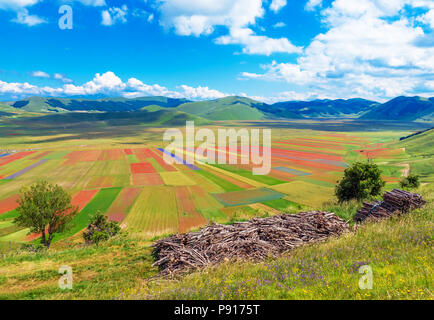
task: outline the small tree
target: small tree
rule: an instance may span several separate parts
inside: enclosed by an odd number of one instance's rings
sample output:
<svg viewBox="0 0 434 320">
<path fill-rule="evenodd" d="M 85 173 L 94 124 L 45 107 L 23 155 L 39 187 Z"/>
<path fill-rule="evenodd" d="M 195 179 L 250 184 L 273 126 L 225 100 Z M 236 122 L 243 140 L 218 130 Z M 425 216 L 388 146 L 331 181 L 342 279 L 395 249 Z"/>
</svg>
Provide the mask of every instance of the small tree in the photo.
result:
<svg viewBox="0 0 434 320">
<path fill-rule="evenodd" d="M 77 213 L 79 209 L 71 204 L 71 196 L 63 189 L 60 186 L 51 184 L 46 181 L 40 181 L 28 188 L 23 188 L 18 200 L 19 206 L 17 209 L 19 216 L 15 219 L 15 223 L 23 227 L 30 228 L 30 233 L 41 233 L 41 241 L 43 245 L 49 248 L 52 240 L 55 233 L 60 233 L 66 230 L 68 224 Z"/>
<path fill-rule="evenodd" d="M 378 196 L 385 184 L 381 177 L 381 171 L 377 165 L 369 162 L 368 163 L 356 162 L 345 170 L 343 179 L 338 184 L 335 189 L 335 194 L 340 202 L 355 199 L 359 201 L 365 199 L 370 196 Z"/>
<path fill-rule="evenodd" d="M 418 188 L 420 185 L 419 177 L 418 175 L 410 174 L 407 176 L 400 180 L 399 184 L 401 188 L 405 190 L 414 189 Z"/>
<path fill-rule="evenodd" d="M 107 216 L 99 212 L 97 212 L 92 218 L 91 216 L 90 222 L 86 230 L 83 234 L 83 237 L 86 242 L 90 244 L 93 243 L 98 245 L 101 241 L 105 241 L 119 233 L 120 229 L 119 222 L 113 221 L 108 221 Z"/>
</svg>

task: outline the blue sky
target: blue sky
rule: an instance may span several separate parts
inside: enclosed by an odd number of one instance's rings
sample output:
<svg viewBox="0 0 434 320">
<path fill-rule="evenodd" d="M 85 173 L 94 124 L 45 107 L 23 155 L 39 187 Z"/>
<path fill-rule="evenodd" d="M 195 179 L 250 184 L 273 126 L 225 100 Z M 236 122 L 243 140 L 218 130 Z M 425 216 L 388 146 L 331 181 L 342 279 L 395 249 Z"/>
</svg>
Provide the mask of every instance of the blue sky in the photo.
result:
<svg viewBox="0 0 434 320">
<path fill-rule="evenodd" d="M 361 97 L 381 101 L 400 95 L 434 96 L 434 0 L 200 0 L 137 0 L 133 1 L 95 0 L 0 0 L 0 100 L 13 100 L 34 95 L 51 96 L 119 96 L 132 97 L 154 95 L 184 97 L 195 100 L 216 98 L 228 95 L 243 95 L 267 102 L 287 100 L 309 100 L 319 98 L 342 98 Z M 66 4 L 72 8 L 72 30 L 61 30 L 58 25 L 60 7 Z"/>
</svg>

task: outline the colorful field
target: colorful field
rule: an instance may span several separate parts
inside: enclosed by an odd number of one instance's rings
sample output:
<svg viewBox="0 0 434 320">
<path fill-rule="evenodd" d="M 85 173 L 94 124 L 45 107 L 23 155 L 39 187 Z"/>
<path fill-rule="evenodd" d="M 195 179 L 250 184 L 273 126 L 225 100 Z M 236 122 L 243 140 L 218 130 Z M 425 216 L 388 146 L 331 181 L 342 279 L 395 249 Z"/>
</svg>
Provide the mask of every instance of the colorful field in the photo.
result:
<svg viewBox="0 0 434 320">
<path fill-rule="evenodd" d="M 383 177 L 390 187 L 396 185 L 404 169 L 399 159 L 406 152 L 401 149 L 387 149 L 382 139 L 373 135 L 334 134 L 299 130 L 279 130 L 280 139 L 272 140 L 271 172 L 265 176 L 252 174 L 253 163 L 245 164 L 206 164 L 206 157 L 200 162 L 193 164 L 177 158 L 174 154 L 165 153 L 179 163 L 167 164 L 164 160 L 164 149 L 157 144 L 144 145 L 140 142 L 103 148 L 104 143 L 92 146 L 82 145 L 68 148 L 69 142 L 58 147 L 0 153 L 0 241 L 33 241 L 36 237 L 13 225 L 13 219 L 16 215 L 17 200 L 20 189 L 42 178 L 62 186 L 72 195 L 72 203 L 79 207 L 79 214 L 74 218 L 72 230 L 65 234 L 55 237 L 55 241 L 67 238 L 80 232 L 86 227 L 90 216 L 99 211 L 106 214 L 110 220 L 120 221 L 122 227 L 142 237 L 149 238 L 167 233 L 182 232 L 197 228 L 211 221 L 226 222 L 237 217 L 249 217 L 266 212 L 273 214 L 280 211 L 295 211 L 305 207 L 318 208 L 333 198 L 334 186 L 350 163 L 368 157 L 377 159 L 383 171 Z M 235 155 L 241 160 L 236 149 L 214 148 L 219 155 Z"/>
</svg>

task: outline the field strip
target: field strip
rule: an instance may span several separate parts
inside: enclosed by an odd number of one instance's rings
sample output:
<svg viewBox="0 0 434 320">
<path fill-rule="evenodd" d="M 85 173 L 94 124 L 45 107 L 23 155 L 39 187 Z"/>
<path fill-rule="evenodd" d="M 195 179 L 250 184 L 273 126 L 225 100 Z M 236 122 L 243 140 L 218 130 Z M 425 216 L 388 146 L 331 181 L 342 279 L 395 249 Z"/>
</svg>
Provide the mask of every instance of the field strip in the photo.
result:
<svg viewBox="0 0 434 320">
<path fill-rule="evenodd" d="M 92 199 L 72 220 L 72 229 L 61 235 L 55 236 L 56 241 L 73 235 L 77 233 L 85 228 L 89 222 L 90 216 L 95 214 L 98 212 L 105 213 L 119 194 L 122 188 L 108 188 L 104 189 L 101 189 Z"/>
<path fill-rule="evenodd" d="M 161 172 L 160 175 L 166 185 L 173 186 L 183 186 L 196 185 L 196 182 L 191 179 L 180 171 L 176 172 Z"/>
<path fill-rule="evenodd" d="M 234 206 L 247 205 L 251 204 L 279 199 L 284 197 L 285 194 L 271 189 L 265 188 L 258 188 L 260 189 L 247 190 L 231 192 L 219 194 L 213 194 L 223 205 L 228 206 Z"/>
<path fill-rule="evenodd" d="M 18 160 L 28 156 L 35 153 L 35 151 L 32 151 L 28 152 L 21 152 L 10 154 L 5 157 L 0 159 L 0 167 L 10 163 L 16 160 Z"/>
<path fill-rule="evenodd" d="M 272 186 L 270 188 L 279 192 L 287 194 L 287 195 L 284 199 L 316 208 L 320 208 L 322 204 L 328 201 L 334 197 L 334 189 L 309 183 L 303 181 L 297 180 L 283 184 Z"/>
<path fill-rule="evenodd" d="M 215 171 L 228 176 L 236 179 L 243 182 L 255 187 L 265 187 L 268 185 L 259 182 L 239 175 L 226 170 L 209 165 L 205 163 L 200 164 L 211 171 Z"/>
<path fill-rule="evenodd" d="M 49 160 L 44 159 L 43 160 L 39 160 L 39 161 L 17 172 L 9 176 L 4 178 L 5 180 L 9 180 L 14 179 L 24 174 L 34 168 L 44 163 Z"/>
<path fill-rule="evenodd" d="M 139 195 L 133 205 L 128 215 L 125 220 L 126 227 L 132 232 L 137 232 L 146 237 L 151 237 L 167 233 L 174 233 L 178 232 L 178 212 L 176 199 L 174 189 L 171 187 L 164 187 L 145 187 Z"/>
<path fill-rule="evenodd" d="M 160 148 L 157 149 L 162 152 L 168 155 L 173 158 L 173 159 L 179 163 L 184 165 L 192 170 L 200 170 L 200 168 L 199 168 L 193 164 L 187 163 L 184 159 L 180 158 L 174 154 L 173 154 L 169 152 L 164 149 Z"/>
<path fill-rule="evenodd" d="M 251 204 L 248 206 L 255 210 L 269 212 L 274 215 L 281 214 L 281 211 L 277 210 L 262 203 L 253 203 L 255 204 Z"/>
<path fill-rule="evenodd" d="M 19 206 L 17 201 L 19 198 L 19 196 L 18 195 L 14 195 L 12 196 L 2 200 L 0 200 L 0 215 L 6 213 L 15 209 Z"/>
<path fill-rule="evenodd" d="M 141 193 L 142 189 L 140 188 L 124 188 L 112 204 L 108 210 L 106 214 L 111 221 L 116 221 L 120 222 L 124 220 L 139 194 Z"/>
</svg>

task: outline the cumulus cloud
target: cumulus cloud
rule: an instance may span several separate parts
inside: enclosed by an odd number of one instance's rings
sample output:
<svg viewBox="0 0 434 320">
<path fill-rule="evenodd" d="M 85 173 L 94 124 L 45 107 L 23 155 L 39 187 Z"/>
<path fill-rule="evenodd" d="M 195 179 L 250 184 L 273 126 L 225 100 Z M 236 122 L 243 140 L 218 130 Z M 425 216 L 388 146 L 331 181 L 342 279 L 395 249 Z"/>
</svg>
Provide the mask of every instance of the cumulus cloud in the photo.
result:
<svg viewBox="0 0 434 320">
<path fill-rule="evenodd" d="M 32 27 L 30 26 L 34 26 L 48 22 L 46 20 L 36 15 L 33 15 L 29 14 L 28 10 L 24 9 L 18 12 L 17 13 L 17 17 L 14 19 L 12 19 L 13 22 L 26 25 Z"/>
<path fill-rule="evenodd" d="M 52 77 L 64 82 L 63 86 L 58 88 L 36 86 L 28 83 L 11 83 L 0 81 L 0 97 L 12 97 L 21 98 L 33 95 L 50 96 L 74 96 L 78 95 L 83 96 L 101 95 L 114 96 L 122 96 L 130 98 L 144 96 L 165 96 L 175 98 L 185 98 L 193 100 L 221 98 L 228 95 L 217 90 L 202 86 L 194 87 L 186 85 L 181 85 L 176 88 L 178 90 L 170 90 L 163 86 L 157 84 L 149 85 L 136 78 L 131 78 L 124 82 L 114 73 L 109 71 L 101 74 L 97 73 L 93 79 L 81 85 L 76 85 L 69 82 L 73 81 L 60 74 L 56 73 Z M 42 73 L 37 74 L 42 75 Z"/>
<path fill-rule="evenodd" d="M 1 1 L 0 2 L 0 9 L 9 9 L 16 10 L 24 8 L 30 6 L 34 5 L 39 2 L 41 1 L 39 0 L 3 0 Z"/>
<path fill-rule="evenodd" d="M 403 94 L 420 94 L 427 76 L 434 73 L 434 46 L 416 46 L 417 40 L 425 36 L 424 31 L 421 27 L 415 26 L 402 12 L 405 6 L 417 3 L 401 0 L 335 0 L 330 7 L 321 10 L 324 25 L 328 27 L 328 31 L 317 35 L 305 49 L 296 62 L 273 62 L 267 65 L 263 66 L 264 72 L 260 73 L 245 72 L 240 75 L 245 79 L 260 79 L 270 81 L 283 81 L 295 86 L 305 85 L 300 90 L 304 91 L 311 90 L 320 94 L 338 92 L 347 97 L 361 96 L 369 98 L 384 97 L 392 97 Z M 416 4 L 420 6 L 430 3 L 421 1 Z M 422 18 L 429 20 L 427 14 Z"/>
<path fill-rule="evenodd" d="M 37 71 L 34 71 L 30 74 L 34 77 L 45 78 L 50 78 L 50 75 L 47 73 L 43 71 L 39 71 L 41 70 Z"/>
<path fill-rule="evenodd" d="M 305 8 L 305 9 L 309 11 L 313 11 L 314 10 L 322 5 L 322 0 L 309 0 L 306 5 Z"/>
<path fill-rule="evenodd" d="M 276 13 L 282 9 L 287 4 L 287 0 L 272 0 L 271 4 L 270 5 L 270 9 Z"/>
<path fill-rule="evenodd" d="M 241 45 L 243 48 L 242 52 L 248 54 L 263 54 L 268 55 L 275 52 L 281 52 L 290 53 L 299 52 L 300 48 L 295 47 L 289 40 L 285 38 L 275 39 L 262 35 L 255 34 L 251 27 L 255 25 L 257 19 L 262 18 L 265 12 L 263 5 L 264 0 L 223 0 L 219 1 L 211 0 L 203 0 L 199 1 L 193 0 L 161 0 L 159 8 L 161 15 L 161 24 L 167 28 L 173 28 L 177 34 L 185 36 L 194 36 L 211 35 L 217 26 L 222 26 L 227 28 L 229 34 L 219 37 L 214 41 L 218 44 L 230 44 Z M 286 4 L 285 0 L 274 1 L 271 4 L 276 11 Z"/>
<path fill-rule="evenodd" d="M 417 20 L 425 24 L 430 26 L 431 29 L 434 29 L 434 9 L 432 9 L 428 11 L 428 12 L 417 18 Z"/>
<path fill-rule="evenodd" d="M 105 26 L 111 26 L 117 23 L 118 22 L 122 23 L 126 23 L 127 21 L 128 8 L 125 4 L 123 6 L 119 8 L 117 7 L 113 7 L 102 11 L 102 20 L 101 24 Z"/>
</svg>

